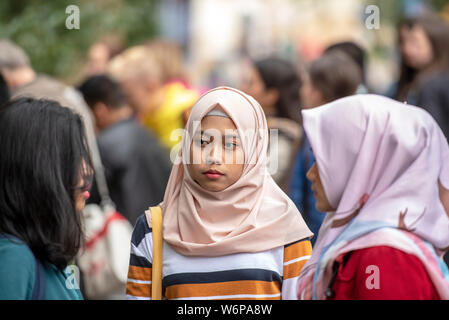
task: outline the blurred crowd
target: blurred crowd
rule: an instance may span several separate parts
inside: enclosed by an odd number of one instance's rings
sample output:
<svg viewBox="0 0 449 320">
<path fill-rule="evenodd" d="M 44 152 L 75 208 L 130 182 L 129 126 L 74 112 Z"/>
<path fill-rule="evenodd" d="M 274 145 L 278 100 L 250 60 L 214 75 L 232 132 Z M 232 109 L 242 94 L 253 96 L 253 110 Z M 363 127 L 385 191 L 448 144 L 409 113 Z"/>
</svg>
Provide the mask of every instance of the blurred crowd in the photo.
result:
<svg viewBox="0 0 449 320">
<path fill-rule="evenodd" d="M 4 108 L 15 101 L 25 104 L 25 97 L 52 99 L 81 115 L 86 136 L 86 141 L 92 160 L 92 172 L 85 172 L 81 203 L 103 205 L 108 201 L 134 226 L 139 216 L 150 207 L 158 204 L 163 200 L 173 163 L 192 107 L 203 93 L 212 88 L 197 88 L 189 82 L 183 51 L 175 42 L 163 39 L 151 39 L 144 43 L 130 47 L 124 47 L 120 40 L 113 37 L 105 37 L 92 44 L 86 55 L 85 78 L 75 86 L 70 86 L 46 74 L 36 73 L 25 51 L 8 39 L 0 39 L 0 105 Z M 315 61 L 297 63 L 274 55 L 259 59 L 247 58 L 239 89 L 251 96 L 259 102 L 265 113 L 269 129 L 276 129 L 278 133 L 277 148 L 277 169 L 271 174 L 276 183 L 294 202 L 314 236 L 311 241 L 314 245 L 325 215 L 317 208 L 310 181 L 306 175 L 315 160 L 302 124 L 301 110 L 315 108 L 347 96 L 370 93 L 381 94 L 407 104 L 425 109 L 433 116 L 447 138 L 449 137 L 449 25 L 434 14 L 402 19 L 397 28 L 397 46 L 400 57 L 399 76 L 387 92 L 373 92 L 367 82 L 366 53 L 362 46 L 352 40 L 331 44 Z M 65 141 L 62 133 L 54 133 L 54 137 L 42 145 L 36 140 L 35 147 L 45 146 L 55 152 L 55 161 L 68 161 L 83 157 L 78 154 L 66 155 L 63 149 Z M 60 121 L 35 117 L 36 124 L 24 114 L 22 130 L 30 129 L 30 136 L 45 131 L 49 121 Z M 58 243 L 63 257 L 75 257 L 74 252 L 65 250 L 68 241 L 63 235 L 47 239 Z M 1 135 L 16 134 L 20 128 L 1 127 Z M 29 206 L 47 205 L 44 198 L 37 201 L 30 200 Z M 31 172 L 21 178 L 30 180 L 40 176 Z M 26 145 L 25 141 L 18 139 L 16 148 Z M 9 152 L 2 144 L 2 158 Z M 62 225 L 57 218 L 46 222 Z M 5 200 L 0 195 L 0 212 Z M 51 161 L 50 157 L 39 159 L 44 162 Z M 33 231 L 17 229 L 19 233 Z M 33 132 L 35 124 L 40 127 Z M 57 172 L 62 175 L 74 173 Z M 61 165 L 70 167 L 67 162 Z"/>
</svg>

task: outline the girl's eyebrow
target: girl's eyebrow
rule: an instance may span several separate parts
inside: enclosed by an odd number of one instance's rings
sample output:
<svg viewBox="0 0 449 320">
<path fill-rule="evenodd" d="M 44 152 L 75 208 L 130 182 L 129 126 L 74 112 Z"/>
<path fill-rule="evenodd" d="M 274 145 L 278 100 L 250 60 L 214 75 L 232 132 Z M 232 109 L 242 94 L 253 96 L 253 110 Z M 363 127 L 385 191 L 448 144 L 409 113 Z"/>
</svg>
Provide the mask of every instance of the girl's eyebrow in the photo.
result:
<svg viewBox="0 0 449 320">
<path fill-rule="evenodd" d="M 225 135 L 225 139 L 233 139 L 240 140 L 240 137 L 238 135 L 234 134 L 228 134 L 230 135 Z"/>
<path fill-rule="evenodd" d="M 240 138 L 238 134 L 228 134 L 223 136 L 225 137 L 223 138 L 228 139 L 235 139 L 240 140 Z M 210 137 L 210 135 L 206 132 L 205 132 L 202 130 L 201 129 L 200 135 L 206 137 Z"/>
</svg>

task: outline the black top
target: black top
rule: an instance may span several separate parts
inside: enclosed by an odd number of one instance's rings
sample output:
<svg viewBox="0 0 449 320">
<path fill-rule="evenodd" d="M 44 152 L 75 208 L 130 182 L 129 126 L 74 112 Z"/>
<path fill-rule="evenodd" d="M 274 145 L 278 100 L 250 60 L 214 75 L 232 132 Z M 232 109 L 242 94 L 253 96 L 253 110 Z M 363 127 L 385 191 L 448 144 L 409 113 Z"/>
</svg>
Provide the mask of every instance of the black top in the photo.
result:
<svg viewBox="0 0 449 320">
<path fill-rule="evenodd" d="M 167 151 L 161 146 L 155 136 L 135 122 L 134 117 L 119 122 L 101 131 L 97 138 L 100 155 L 104 166 L 107 183 L 112 201 L 116 204 L 117 211 L 123 214 L 133 226 L 137 219 L 148 207 L 157 205 L 162 202 L 171 167 Z M 100 198 L 94 182 L 88 203 L 100 203 Z"/>
<path fill-rule="evenodd" d="M 432 115 L 439 125 L 447 138 L 449 138 L 449 73 L 438 73 L 433 75 L 424 81 L 423 82 L 418 93 L 418 98 L 417 105 L 425 109 Z"/>
</svg>

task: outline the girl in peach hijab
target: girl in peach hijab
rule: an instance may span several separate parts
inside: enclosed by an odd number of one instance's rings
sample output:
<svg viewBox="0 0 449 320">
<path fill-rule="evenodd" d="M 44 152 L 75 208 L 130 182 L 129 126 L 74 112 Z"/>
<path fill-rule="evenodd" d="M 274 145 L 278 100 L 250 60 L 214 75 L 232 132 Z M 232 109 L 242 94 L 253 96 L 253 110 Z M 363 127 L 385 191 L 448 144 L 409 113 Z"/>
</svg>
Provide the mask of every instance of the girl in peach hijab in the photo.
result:
<svg viewBox="0 0 449 320">
<path fill-rule="evenodd" d="M 312 181 L 318 209 L 327 213 L 315 244 L 313 255 L 302 271 L 298 286 L 298 296 L 303 299 L 449 299 L 449 272 L 441 257 L 449 248 L 449 193 L 449 144 L 434 119 L 424 109 L 406 105 L 377 95 L 359 95 L 341 99 L 312 110 L 303 111 L 304 124 L 316 161 L 306 176 Z"/>
<path fill-rule="evenodd" d="M 193 107 L 183 135 L 181 147 L 176 158 L 161 207 L 163 214 L 163 298 L 172 299 L 296 299 L 297 278 L 302 267 L 311 255 L 311 245 L 309 239 L 312 235 L 292 201 L 282 191 L 271 178 L 266 167 L 268 138 L 267 123 L 261 106 L 251 97 L 233 88 L 219 87 L 204 94 Z M 132 242 L 127 294 L 130 299 L 151 299 L 152 249 L 152 231 L 143 214 L 135 226 Z"/>
</svg>

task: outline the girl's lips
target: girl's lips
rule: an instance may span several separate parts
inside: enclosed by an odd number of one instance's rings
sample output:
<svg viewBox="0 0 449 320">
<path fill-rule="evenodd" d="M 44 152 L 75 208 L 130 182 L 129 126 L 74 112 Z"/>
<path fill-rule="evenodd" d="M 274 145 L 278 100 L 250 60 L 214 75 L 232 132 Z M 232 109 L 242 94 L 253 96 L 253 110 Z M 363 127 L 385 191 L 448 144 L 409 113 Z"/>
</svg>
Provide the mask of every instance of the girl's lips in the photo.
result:
<svg viewBox="0 0 449 320">
<path fill-rule="evenodd" d="M 82 194 L 82 195 L 85 200 L 89 199 L 90 195 L 89 191 L 84 191 Z"/>
<path fill-rule="evenodd" d="M 209 179 L 219 179 L 223 174 L 219 172 L 215 171 L 208 171 L 204 173 Z"/>
</svg>

